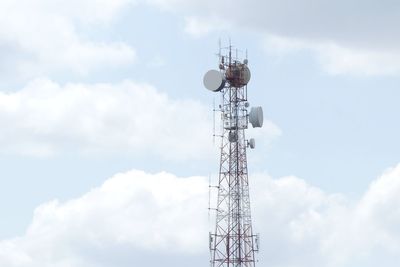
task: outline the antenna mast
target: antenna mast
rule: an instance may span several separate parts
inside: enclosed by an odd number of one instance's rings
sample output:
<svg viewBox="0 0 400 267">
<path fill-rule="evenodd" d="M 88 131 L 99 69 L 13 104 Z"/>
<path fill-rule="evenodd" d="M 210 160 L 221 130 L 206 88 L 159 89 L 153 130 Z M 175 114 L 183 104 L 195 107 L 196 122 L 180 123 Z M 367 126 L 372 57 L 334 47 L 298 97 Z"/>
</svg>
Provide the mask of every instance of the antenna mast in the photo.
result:
<svg viewBox="0 0 400 267">
<path fill-rule="evenodd" d="M 250 123 L 254 127 L 262 127 L 263 121 L 262 107 L 254 107 L 248 112 L 249 104 L 247 98 L 247 85 L 250 79 L 247 56 L 243 60 L 238 58 L 238 53 L 236 49 L 234 58 L 232 54 L 232 47 L 230 43 L 229 47 L 220 49 L 219 58 L 219 70 L 209 70 L 204 77 L 204 84 L 206 88 L 221 95 L 221 102 L 220 109 L 223 127 L 221 137 L 219 178 L 217 189 L 218 189 L 215 230 L 209 237 L 211 257 L 210 261 L 211 267 L 255 267 L 255 252 L 258 252 L 258 236 L 253 233 L 250 204 L 249 186 L 246 148 L 255 148 L 255 139 L 246 140 L 245 131 Z"/>
</svg>

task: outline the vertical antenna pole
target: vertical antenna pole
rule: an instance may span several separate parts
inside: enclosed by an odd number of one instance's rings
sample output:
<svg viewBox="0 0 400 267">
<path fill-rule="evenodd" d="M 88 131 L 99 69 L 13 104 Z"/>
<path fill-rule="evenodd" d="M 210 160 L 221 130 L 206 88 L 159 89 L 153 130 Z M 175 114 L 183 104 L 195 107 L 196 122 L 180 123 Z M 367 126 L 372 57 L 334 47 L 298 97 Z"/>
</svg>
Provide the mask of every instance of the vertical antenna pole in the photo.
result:
<svg viewBox="0 0 400 267">
<path fill-rule="evenodd" d="M 219 61 L 221 58 L 221 38 L 219 38 Z"/>
<path fill-rule="evenodd" d="M 210 221 L 210 217 L 211 203 L 211 174 L 209 174 L 209 188 L 208 203 L 208 221 Z"/>
<path fill-rule="evenodd" d="M 215 128 L 216 128 L 215 125 L 215 110 L 216 112 L 215 105 L 215 96 L 213 99 L 213 145 L 215 145 L 215 134 L 216 136 L 215 131 L 216 131 Z"/>
</svg>

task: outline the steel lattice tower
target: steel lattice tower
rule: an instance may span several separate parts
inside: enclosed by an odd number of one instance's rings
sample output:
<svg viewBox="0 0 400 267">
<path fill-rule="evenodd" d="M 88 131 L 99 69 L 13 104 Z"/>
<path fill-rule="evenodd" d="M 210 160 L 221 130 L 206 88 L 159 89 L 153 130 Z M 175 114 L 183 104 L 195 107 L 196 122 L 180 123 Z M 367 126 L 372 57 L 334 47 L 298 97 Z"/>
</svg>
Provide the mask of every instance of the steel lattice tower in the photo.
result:
<svg viewBox="0 0 400 267">
<path fill-rule="evenodd" d="M 250 72 L 247 65 L 248 61 L 246 57 L 242 62 L 238 57 L 232 57 L 232 46 L 225 49 L 226 55 L 219 54 L 219 71 L 211 70 L 204 76 L 204 83 L 207 89 L 220 93 L 222 99 L 218 109 L 221 113 L 222 125 L 220 166 L 217 190 L 218 194 L 216 206 L 216 217 L 215 231 L 210 234 L 210 246 L 211 258 L 210 262 L 212 267 L 226 266 L 235 267 L 255 267 L 255 254 L 258 250 L 258 236 L 253 233 L 250 204 L 249 185 L 246 150 L 255 146 L 254 139 L 246 140 L 245 131 L 250 123 L 254 127 L 262 127 L 262 107 L 253 107 L 248 113 L 247 84 L 250 79 Z"/>
</svg>

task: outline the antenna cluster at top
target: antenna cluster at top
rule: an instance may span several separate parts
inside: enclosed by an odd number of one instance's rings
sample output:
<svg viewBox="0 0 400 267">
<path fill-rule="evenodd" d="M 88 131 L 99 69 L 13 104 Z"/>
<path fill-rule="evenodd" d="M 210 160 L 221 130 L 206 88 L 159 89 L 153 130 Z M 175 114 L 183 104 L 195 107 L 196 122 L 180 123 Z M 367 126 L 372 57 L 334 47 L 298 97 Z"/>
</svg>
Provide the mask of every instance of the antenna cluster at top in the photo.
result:
<svg viewBox="0 0 400 267">
<path fill-rule="evenodd" d="M 235 50 L 235 55 L 232 55 L 232 46 L 225 48 L 223 48 L 224 54 L 221 53 L 221 47 L 218 56 L 219 58 L 218 69 L 209 70 L 205 75 L 203 79 L 204 86 L 209 90 L 213 92 L 222 92 L 222 102 L 220 106 L 220 110 L 222 114 L 223 128 L 224 131 L 228 132 L 229 142 L 237 142 L 238 131 L 241 130 L 247 129 L 249 124 L 251 124 L 253 128 L 260 128 L 263 124 L 263 112 L 262 107 L 258 106 L 249 108 L 250 105 L 247 99 L 247 84 L 250 82 L 251 74 L 248 66 L 247 51 L 245 59 L 240 59 L 238 56 L 238 50 Z M 247 145 L 251 148 L 255 147 L 254 139 L 250 139 Z"/>
<path fill-rule="evenodd" d="M 228 55 L 221 55 L 221 51 L 219 54 L 219 70 L 211 70 L 206 73 L 203 80 L 204 86 L 209 90 L 215 92 L 221 91 L 227 84 L 232 87 L 239 88 L 247 85 L 250 80 L 251 76 L 250 70 L 248 67 L 248 59 L 246 58 L 242 61 L 238 59 L 237 55 L 232 57 L 232 47 L 228 46 Z"/>
</svg>

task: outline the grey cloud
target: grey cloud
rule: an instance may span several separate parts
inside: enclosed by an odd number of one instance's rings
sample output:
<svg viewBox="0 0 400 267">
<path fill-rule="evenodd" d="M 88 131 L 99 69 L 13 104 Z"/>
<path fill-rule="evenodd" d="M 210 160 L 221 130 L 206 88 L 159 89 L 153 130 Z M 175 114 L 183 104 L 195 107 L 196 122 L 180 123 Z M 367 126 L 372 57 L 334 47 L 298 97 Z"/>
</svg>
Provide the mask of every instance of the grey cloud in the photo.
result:
<svg viewBox="0 0 400 267">
<path fill-rule="evenodd" d="M 316 59 L 327 72 L 334 74 L 380 75 L 385 74 L 396 74 L 400 72 L 400 37 L 398 33 L 400 4 L 394 1 L 363 1 L 359 0 L 349 1 L 314 1 L 310 0 L 292 1 L 252 0 L 248 1 L 240 0 L 234 2 L 225 0 L 217 1 L 149 0 L 152 4 L 178 13 L 185 16 L 188 24 L 186 31 L 195 36 L 203 35 L 208 31 L 225 29 L 230 30 L 239 29 L 247 31 L 257 32 L 267 39 L 278 38 L 288 43 L 301 44 L 294 50 L 299 51 L 305 50 L 312 51 Z M 281 47 L 268 46 L 267 50 L 272 54 L 277 52 L 274 50 L 282 51 Z"/>
<path fill-rule="evenodd" d="M 398 34 L 400 5 L 397 1 L 363 1 L 359 0 L 349 1 L 330 1 L 326 0 L 318 1 L 308 0 L 292 1 L 252 0 L 246 1 L 242 0 L 234 1 L 190 1 L 168 0 L 161 1 L 149 0 L 154 4 L 165 8 L 179 10 L 189 16 L 219 17 L 231 22 L 237 27 L 261 31 L 269 34 L 280 35 L 293 38 L 306 38 L 327 41 L 333 40 L 341 44 L 368 47 L 389 48 L 397 48 L 400 38 Z"/>
</svg>

